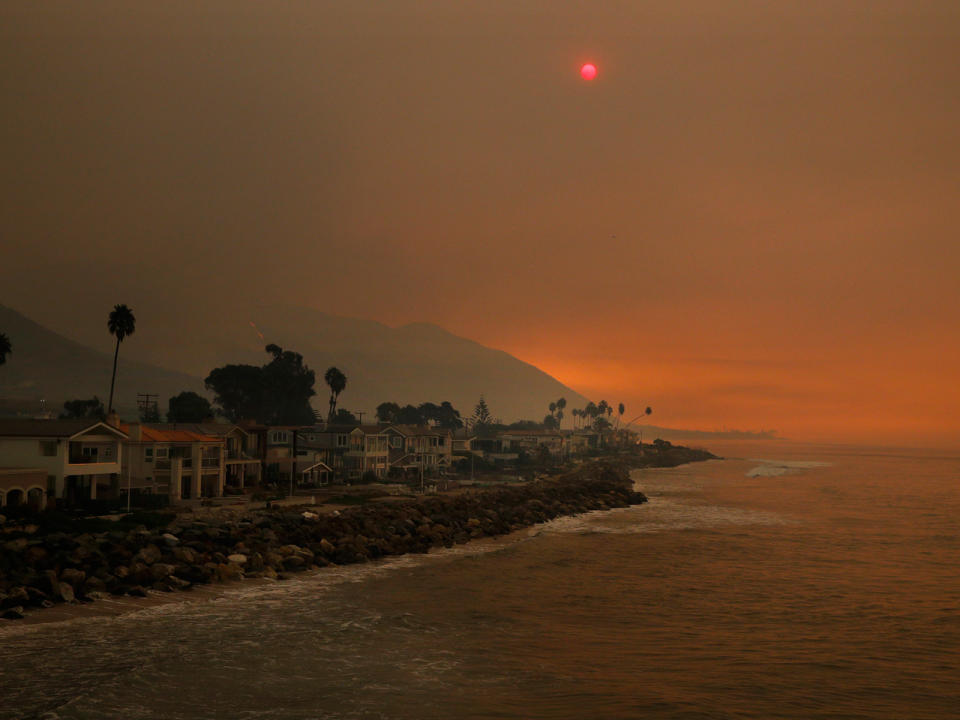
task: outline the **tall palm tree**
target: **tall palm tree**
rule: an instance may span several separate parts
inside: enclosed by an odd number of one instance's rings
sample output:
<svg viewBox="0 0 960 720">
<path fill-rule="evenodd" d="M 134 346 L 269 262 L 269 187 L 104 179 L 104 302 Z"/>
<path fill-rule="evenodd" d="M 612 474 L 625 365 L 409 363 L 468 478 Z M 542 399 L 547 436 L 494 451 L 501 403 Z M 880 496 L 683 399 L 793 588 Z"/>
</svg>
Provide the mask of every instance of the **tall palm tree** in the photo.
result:
<svg viewBox="0 0 960 720">
<path fill-rule="evenodd" d="M 329 406 L 328 422 L 332 422 L 336 412 L 336 405 L 339 394 L 346 388 L 347 378 L 337 367 L 330 367 L 325 373 L 324 378 L 331 391 Z"/>
<path fill-rule="evenodd" d="M 120 344 L 126 337 L 132 335 L 135 330 L 135 318 L 130 308 L 124 304 L 118 304 L 110 314 L 108 321 L 108 329 L 111 335 L 116 336 L 116 344 L 108 407 L 108 413 L 112 412 L 117 363 Z"/>
<path fill-rule="evenodd" d="M 618 403 L 618 429 L 621 424 L 623 415 L 625 411 L 625 406 L 623 402 Z"/>
<path fill-rule="evenodd" d="M 8 336 L 4 333 L 0 333 L 0 365 L 5 364 L 7 356 L 12 353 L 12 344 Z"/>
<path fill-rule="evenodd" d="M 567 404 L 566 398 L 560 397 L 556 403 L 557 411 L 558 429 L 562 425 L 562 421 L 564 416 L 564 410 Z"/>
</svg>

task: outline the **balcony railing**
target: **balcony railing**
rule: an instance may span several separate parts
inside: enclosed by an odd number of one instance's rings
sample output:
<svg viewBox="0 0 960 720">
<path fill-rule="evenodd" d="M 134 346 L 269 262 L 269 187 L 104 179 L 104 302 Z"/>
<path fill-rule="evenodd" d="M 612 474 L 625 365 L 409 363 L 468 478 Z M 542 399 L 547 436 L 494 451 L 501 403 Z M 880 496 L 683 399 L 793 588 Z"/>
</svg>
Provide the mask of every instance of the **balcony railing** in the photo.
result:
<svg viewBox="0 0 960 720">
<path fill-rule="evenodd" d="M 84 464 L 96 462 L 97 458 L 90 456 L 74 455 L 70 455 L 69 460 L 70 464 Z"/>
</svg>

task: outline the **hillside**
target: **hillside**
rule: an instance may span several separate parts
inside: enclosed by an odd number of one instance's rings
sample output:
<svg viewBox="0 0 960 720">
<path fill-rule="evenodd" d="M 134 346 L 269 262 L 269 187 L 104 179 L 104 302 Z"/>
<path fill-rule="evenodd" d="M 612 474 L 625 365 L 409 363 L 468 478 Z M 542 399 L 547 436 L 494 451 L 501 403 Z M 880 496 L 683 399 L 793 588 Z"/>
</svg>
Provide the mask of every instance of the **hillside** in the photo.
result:
<svg viewBox="0 0 960 720">
<path fill-rule="evenodd" d="M 10 308 L 0 305 L 0 331 L 9 336 L 14 350 L 0 370 L 0 398 L 31 400 L 47 399 L 47 407 L 58 413 L 64 400 L 98 395 L 106 405 L 109 392 L 113 357 L 111 352 L 93 350 L 47 329 Z M 184 390 L 202 391 L 202 381 L 186 374 L 167 370 L 127 357 L 127 352 L 137 336 L 135 334 L 121 346 L 118 370 L 115 405 L 122 417 L 136 416 L 136 394 L 141 391 L 160 394 L 161 410 L 165 410 L 167 398 Z M 103 346 L 112 350 L 113 344 L 104 324 Z"/>
<path fill-rule="evenodd" d="M 315 408 L 325 412 L 327 397 L 322 375 L 328 366 L 337 365 L 349 378 L 339 406 L 364 413 L 367 420 L 381 401 L 412 403 L 449 401 L 465 415 L 470 413 L 482 392 L 493 414 L 507 422 L 522 418 L 542 419 L 550 402 L 565 396 L 570 408 L 586 404 L 586 399 L 539 369 L 503 352 L 455 335 L 433 324 L 416 323 L 394 328 L 374 321 L 335 316 L 303 308 L 262 309 L 236 310 L 211 322 L 187 316 L 161 326 L 139 318 L 137 332 L 121 347 L 121 370 L 118 382 L 122 408 L 135 407 L 135 392 L 159 392 L 163 408 L 168 397 L 185 388 L 201 391 L 202 379 L 214 367 L 228 363 L 265 363 L 264 344 L 272 342 L 301 353 L 317 376 Z M 0 305 L 0 330 L 11 337 L 15 351 L 0 373 L 0 395 L 10 397 L 71 397 L 108 394 L 111 357 L 54 333 Z M 111 350 L 110 339 L 104 328 L 103 347 Z"/>
</svg>

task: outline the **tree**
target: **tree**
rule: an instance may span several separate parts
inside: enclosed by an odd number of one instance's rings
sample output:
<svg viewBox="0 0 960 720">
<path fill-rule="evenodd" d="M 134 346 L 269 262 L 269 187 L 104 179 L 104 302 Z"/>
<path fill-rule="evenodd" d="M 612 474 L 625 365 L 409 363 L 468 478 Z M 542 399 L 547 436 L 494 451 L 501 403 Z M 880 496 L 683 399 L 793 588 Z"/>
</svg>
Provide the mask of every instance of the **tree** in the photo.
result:
<svg viewBox="0 0 960 720">
<path fill-rule="evenodd" d="M 589 418 L 591 422 L 596 419 L 599 414 L 598 406 L 591 401 L 582 411 L 582 416 L 585 418 Z"/>
<path fill-rule="evenodd" d="M 8 336 L 4 333 L 0 333 L 0 365 L 5 364 L 8 355 L 12 354 L 12 344 Z"/>
<path fill-rule="evenodd" d="M 331 391 L 329 403 L 329 408 L 328 421 L 332 422 L 335 415 L 337 401 L 341 392 L 345 389 L 347 382 L 347 378 L 337 367 L 330 367 L 326 372 L 324 378 L 326 383 Z"/>
<path fill-rule="evenodd" d="M 232 422 L 237 422 L 244 419 L 250 419 L 263 422 L 264 414 L 264 397 L 265 391 L 262 370 L 259 366 L 230 364 L 212 370 L 205 380 L 205 387 L 215 393 L 214 401 L 222 414 Z"/>
<path fill-rule="evenodd" d="M 206 387 L 215 393 L 215 401 L 223 415 L 235 423 L 243 419 L 252 419 L 264 424 L 287 425 L 312 425 L 315 421 L 315 415 L 309 400 L 315 393 L 313 388 L 315 380 L 314 372 L 304 364 L 301 354 L 270 344 L 265 349 L 272 357 L 270 362 L 261 367 L 250 365 L 228 365 L 213 369 L 205 381 Z"/>
<path fill-rule="evenodd" d="M 107 416 L 102 402 L 96 395 L 89 399 L 77 399 L 64 402 L 63 406 L 64 410 L 60 415 L 60 419 L 78 419 L 103 420 Z"/>
<path fill-rule="evenodd" d="M 192 391 L 185 391 L 169 399 L 168 404 L 167 421 L 171 423 L 199 423 L 214 415 L 213 409 L 209 400 Z"/>
<path fill-rule="evenodd" d="M 391 423 L 397 422 L 397 416 L 399 413 L 401 408 L 396 402 L 384 402 L 376 407 L 376 417 L 380 422 Z"/>
<path fill-rule="evenodd" d="M 357 417 L 352 413 L 345 409 L 341 408 L 338 409 L 331 422 L 331 424 L 340 425 L 355 425 L 359 424 Z"/>
<path fill-rule="evenodd" d="M 625 411 L 625 406 L 623 402 L 618 403 L 618 429 L 622 422 L 622 418 Z"/>
<path fill-rule="evenodd" d="M 439 415 L 440 407 L 431 402 L 426 402 L 419 405 L 418 408 L 422 418 L 422 424 L 428 424 L 433 423 L 435 426 L 439 421 Z"/>
<path fill-rule="evenodd" d="M 482 394 L 475 408 L 473 416 L 475 427 L 489 424 L 492 420 L 492 416 Z"/>
<path fill-rule="evenodd" d="M 557 427 L 559 428 L 562 424 L 562 421 L 564 416 L 564 412 L 567 402 L 565 398 L 561 397 L 556 402 L 557 411 L 556 415 L 558 423 Z"/>
<path fill-rule="evenodd" d="M 412 404 L 400 408 L 396 416 L 396 423 L 404 425 L 421 425 L 425 424 L 425 419 L 420 409 Z"/>
<path fill-rule="evenodd" d="M 302 354 L 291 351 L 286 351 L 274 344 L 266 346 L 265 350 L 274 357 L 263 369 L 265 424 L 288 425 L 312 425 L 315 420 L 314 413 L 309 400 L 314 394 L 315 373 L 303 362 Z"/>
<path fill-rule="evenodd" d="M 462 428 L 464 424 L 460 414 L 452 405 L 449 401 L 443 401 L 439 407 L 437 414 L 437 423 L 439 427 L 452 430 L 456 430 Z"/>
<path fill-rule="evenodd" d="M 124 304 L 117 304 L 109 315 L 108 322 L 108 329 L 111 335 L 116 336 L 116 344 L 108 406 L 108 413 L 113 411 L 113 402 L 118 356 L 120 344 L 125 338 L 133 334 L 135 330 L 135 318 L 130 308 Z"/>
<path fill-rule="evenodd" d="M 559 422 L 557 418 L 553 414 L 549 414 L 545 416 L 542 424 L 544 428 L 550 430 L 559 428 Z"/>
</svg>

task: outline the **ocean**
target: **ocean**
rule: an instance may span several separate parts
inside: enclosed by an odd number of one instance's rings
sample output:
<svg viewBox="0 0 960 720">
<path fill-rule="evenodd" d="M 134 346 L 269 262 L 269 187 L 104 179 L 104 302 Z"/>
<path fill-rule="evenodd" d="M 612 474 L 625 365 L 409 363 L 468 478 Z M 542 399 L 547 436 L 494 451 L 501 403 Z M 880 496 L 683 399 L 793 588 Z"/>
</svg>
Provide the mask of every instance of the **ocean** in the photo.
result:
<svg viewBox="0 0 960 720">
<path fill-rule="evenodd" d="M 651 500 L 646 505 L 565 518 L 502 538 L 368 564 L 327 569 L 279 583 L 243 583 L 105 618 L 79 613 L 75 619 L 31 625 L 0 623 L 0 718 L 248 719 L 649 718 L 840 718 L 927 719 L 960 718 L 960 454 L 769 443 L 709 447 L 728 458 L 669 469 L 634 471 L 635 483 Z"/>
</svg>

